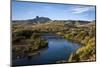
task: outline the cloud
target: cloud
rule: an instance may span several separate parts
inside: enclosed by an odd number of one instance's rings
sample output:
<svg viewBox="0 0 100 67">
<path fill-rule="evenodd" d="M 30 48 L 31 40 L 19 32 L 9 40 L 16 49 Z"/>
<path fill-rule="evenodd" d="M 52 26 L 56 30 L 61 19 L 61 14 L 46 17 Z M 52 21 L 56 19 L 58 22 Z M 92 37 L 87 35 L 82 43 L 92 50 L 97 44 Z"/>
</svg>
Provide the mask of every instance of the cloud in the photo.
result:
<svg viewBox="0 0 100 67">
<path fill-rule="evenodd" d="M 93 7 L 86 7 L 80 6 L 82 7 L 75 7 L 70 11 L 73 13 L 77 14 L 86 12 L 91 10 L 95 8 Z"/>
</svg>

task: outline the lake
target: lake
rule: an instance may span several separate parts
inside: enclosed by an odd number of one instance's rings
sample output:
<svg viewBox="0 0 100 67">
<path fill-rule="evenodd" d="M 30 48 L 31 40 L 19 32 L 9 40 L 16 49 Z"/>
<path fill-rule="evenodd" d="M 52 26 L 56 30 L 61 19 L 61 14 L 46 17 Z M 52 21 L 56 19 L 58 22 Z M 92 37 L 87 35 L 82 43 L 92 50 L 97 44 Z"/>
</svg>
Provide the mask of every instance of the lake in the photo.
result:
<svg viewBox="0 0 100 67">
<path fill-rule="evenodd" d="M 74 52 L 80 47 L 79 44 L 73 42 L 65 39 L 63 37 L 50 34 L 45 34 L 47 35 L 44 35 L 41 37 L 48 40 L 48 47 L 44 49 L 40 49 L 42 50 L 37 54 L 33 56 L 32 57 L 31 59 L 27 59 L 27 57 L 14 60 L 12 63 L 15 65 L 34 65 L 49 64 L 53 64 L 57 62 L 57 61 L 68 60 L 68 58 L 70 55 L 70 54 Z"/>
</svg>

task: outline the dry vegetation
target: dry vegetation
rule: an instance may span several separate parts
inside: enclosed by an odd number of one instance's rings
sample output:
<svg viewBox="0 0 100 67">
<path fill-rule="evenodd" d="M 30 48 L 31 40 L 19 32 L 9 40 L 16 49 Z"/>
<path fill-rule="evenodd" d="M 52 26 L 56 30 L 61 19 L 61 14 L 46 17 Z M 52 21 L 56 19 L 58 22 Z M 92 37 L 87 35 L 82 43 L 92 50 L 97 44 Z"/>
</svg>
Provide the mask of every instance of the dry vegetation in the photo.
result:
<svg viewBox="0 0 100 67">
<path fill-rule="evenodd" d="M 81 24 L 76 22 L 74 23 L 70 23 L 69 21 L 67 22 L 63 21 L 65 22 L 52 21 L 48 21 L 48 23 L 31 24 L 15 24 L 14 22 L 12 30 L 13 31 L 12 35 L 13 33 L 13 51 L 15 55 L 29 51 L 30 52 L 31 50 L 31 52 L 42 48 L 48 45 L 44 45 L 48 43 L 47 42 L 46 40 L 42 40 L 40 37 L 42 33 L 52 33 L 62 36 L 64 36 L 66 39 L 71 40 L 75 42 L 80 43 L 82 47 L 77 50 L 76 52 L 71 54 L 69 58 L 70 59 L 65 61 L 69 62 L 73 62 L 86 61 L 93 61 L 97 60 L 95 58 L 96 56 L 95 47 L 96 49 L 95 44 L 96 46 L 95 42 L 95 38 L 96 34 L 95 35 L 96 31 L 95 33 L 96 29 L 95 31 L 96 26 L 95 28 L 95 23 L 94 21 L 89 23 L 82 24 L 81 22 Z M 21 43 L 25 45 L 26 43 L 27 47 L 23 46 L 25 47 L 22 47 Z M 20 47 L 18 44 L 18 43 L 21 45 Z M 27 48 L 27 50 L 23 50 L 25 49 Z M 31 49 L 30 47 L 31 45 Z M 23 52 L 20 52 L 21 51 Z M 18 54 L 15 54 L 16 53 Z"/>
</svg>

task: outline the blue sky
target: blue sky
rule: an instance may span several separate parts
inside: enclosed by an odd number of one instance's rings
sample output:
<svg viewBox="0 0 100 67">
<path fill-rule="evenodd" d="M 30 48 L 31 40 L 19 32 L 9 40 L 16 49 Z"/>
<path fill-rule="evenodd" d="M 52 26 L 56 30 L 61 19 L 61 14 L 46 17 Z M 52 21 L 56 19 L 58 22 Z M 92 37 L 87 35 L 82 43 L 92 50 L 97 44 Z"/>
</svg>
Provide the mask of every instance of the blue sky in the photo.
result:
<svg viewBox="0 0 100 67">
<path fill-rule="evenodd" d="M 32 19 L 36 17 L 36 16 L 40 16 L 41 18 L 41 16 L 46 17 L 48 17 L 53 20 L 84 20 L 88 21 L 95 20 L 95 6 L 78 5 L 66 4 L 52 4 L 48 3 L 50 4 L 46 3 L 42 3 L 30 2 L 17 2 L 13 1 L 12 4 L 12 20 L 21 20 Z"/>
</svg>

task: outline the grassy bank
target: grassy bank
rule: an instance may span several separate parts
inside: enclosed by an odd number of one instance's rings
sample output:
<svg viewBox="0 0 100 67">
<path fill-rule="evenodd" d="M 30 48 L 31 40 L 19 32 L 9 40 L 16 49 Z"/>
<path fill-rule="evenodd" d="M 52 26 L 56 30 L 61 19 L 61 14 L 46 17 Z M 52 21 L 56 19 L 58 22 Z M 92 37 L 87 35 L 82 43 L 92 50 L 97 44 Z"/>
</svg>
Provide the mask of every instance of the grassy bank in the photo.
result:
<svg viewBox="0 0 100 67">
<path fill-rule="evenodd" d="M 13 45 L 12 46 L 13 56 L 16 58 L 22 57 L 30 55 L 30 53 L 36 54 L 37 51 L 48 46 L 48 44 L 47 40 L 43 39 L 40 37 L 42 35 L 40 33 L 32 30 L 18 30 L 14 32 L 13 33 Z"/>
<path fill-rule="evenodd" d="M 95 44 L 96 46 L 95 41 L 96 43 L 95 38 L 95 25 L 91 26 L 89 26 L 85 29 L 83 28 L 73 29 L 73 31 L 70 31 L 65 34 L 64 33 L 65 38 L 76 42 L 80 43 L 82 47 L 78 49 L 77 50 L 76 52 L 71 54 L 69 58 L 68 62 L 74 62 L 87 61 L 95 61 L 96 59 L 95 60 L 96 55 L 95 48 L 96 50 Z"/>
<path fill-rule="evenodd" d="M 70 40 L 76 42 L 81 44 L 79 45 L 83 46 L 75 51 L 77 52 L 71 54 L 68 60 L 65 61 L 68 62 L 73 62 L 88 61 L 95 61 L 96 54 L 95 49 L 96 51 L 96 46 L 95 42 L 96 32 L 95 21 L 87 22 L 83 23 L 85 22 L 80 23 L 78 22 L 66 22 L 66 23 L 64 22 L 52 21 L 47 23 L 33 24 L 18 24 L 13 25 L 13 49 L 14 51 L 12 52 L 16 53 L 20 54 L 19 55 L 25 52 L 25 53 L 34 52 L 42 48 L 47 47 L 47 41 L 43 39 L 40 38 L 41 34 L 44 33 L 52 33 L 58 35 L 64 36 L 66 38 L 64 39 Z M 18 54 L 14 54 L 16 55 Z M 63 62 L 65 62 L 64 60 Z"/>
</svg>

